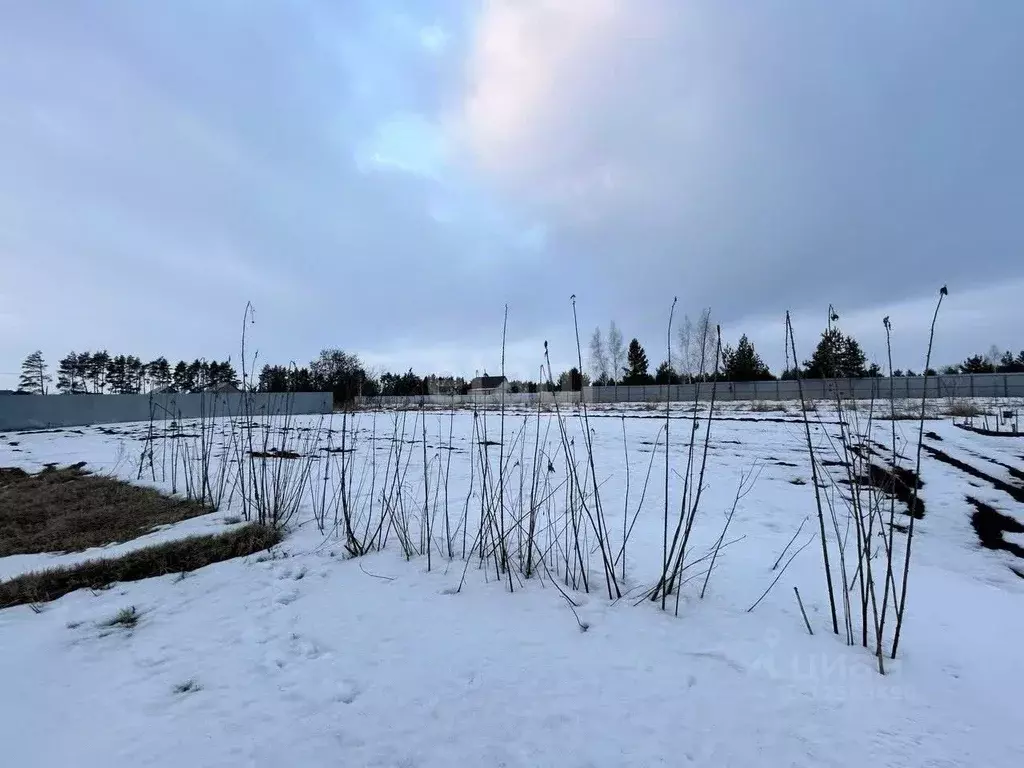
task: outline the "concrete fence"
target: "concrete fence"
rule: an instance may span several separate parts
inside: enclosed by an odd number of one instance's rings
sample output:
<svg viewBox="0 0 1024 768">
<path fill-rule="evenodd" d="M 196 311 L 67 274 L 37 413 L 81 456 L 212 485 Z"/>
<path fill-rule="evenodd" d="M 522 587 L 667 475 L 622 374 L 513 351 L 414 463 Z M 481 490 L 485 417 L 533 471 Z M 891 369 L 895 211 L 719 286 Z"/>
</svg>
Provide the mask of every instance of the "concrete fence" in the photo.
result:
<svg viewBox="0 0 1024 768">
<path fill-rule="evenodd" d="M 382 407 L 397 408 L 423 405 L 448 407 L 455 406 L 499 406 L 504 402 L 505 406 L 547 404 L 572 404 L 580 401 L 580 392 L 539 392 L 537 393 L 505 393 L 503 401 L 502 394 L 491 394 L 396 396 L 356 397 L 356 405 L 362 407 Z"/>
<path fill-rule="evenodd" d="M 834 379 L 802 379 L 804 397 L 809 400 L 836 399 L 881 400 L 891 395 L 898 399 L 945 398 L 1024 398 L 1024 373 L 1004 374 L 972 374 L 919 377 Z M 505 393 L 504 401 L 505 406 L 528 405 L 547 403 L 572 404 L 581 401 L 599 404 L 710 400 L 713 392 L 716 399 L 721 401 L 796 400 L 800 399 L 800 383 L 794 380 L 757 382 L 727 382 L 671 385 L 586 387 L 580 392 Z M 357 404 L 363 406 L 407 407 L 420 405 L 453 406 L 493 406 L 502 404 L 501 394 L 469 395 L 357 398 Z"/>
<path fill-rule="evenodd" d="M 245 412 L 244 398 L 251 398 L 248 411 L 256 417 L 289 413 L 297 415 L 331 413 L 333 406 L 332 393 L 253 393 L 245 394 L 205 393 L 189 394 L 167 393 L 148 395 L 0 395 L 0 431 L 8 431 L 158 420 L 239 416 Z"/>
<path fill-rule="evenodd" d="M 593 387 L 584 389 L 583 397 L 589 403 L 657 402 L 671 401 L 710 400 L 713 389 L 715 398 L 722 401 L 769 400 L 799 400 L 801 384 L 805 399 L 813 400 L 842 398 L 864 400 L 889 398 L 891 392 L 896 399 L 947 398 L 999 398 L 1024 397 L 1024 374 L 966 374 L 923 377 L 829 379 L 814 379 L 756 382 L 725 382 L 682 385 Z"/>
</svg>

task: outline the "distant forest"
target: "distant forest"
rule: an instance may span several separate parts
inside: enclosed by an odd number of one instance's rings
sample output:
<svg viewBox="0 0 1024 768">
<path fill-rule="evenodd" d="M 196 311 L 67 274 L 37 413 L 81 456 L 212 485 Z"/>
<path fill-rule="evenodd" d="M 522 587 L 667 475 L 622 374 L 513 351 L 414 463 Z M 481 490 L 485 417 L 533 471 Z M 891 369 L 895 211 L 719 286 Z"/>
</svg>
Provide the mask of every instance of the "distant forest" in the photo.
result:
<svg viewBox="0 0 1024 768">
<path fill-rule="evenodd" d="M 801 378 L 856 378 L 884 376 L 878 364 L 869 364 L 857 340 L 832 326 L 823 333 L 811 357 L 799 366 L 793 366 L 776 376 L 763 361 L 746 335 L 718 350 L 708 312 L 704 313 L 695 325 L 686 319 L 673 360 L 661 362 L 652 373 L 646 350 L 635 337 L 627 345 L 614 322 L 606 335 L 596 328 L 589 343 L 589 372 L 581 372 L 576 366 L 545 381 L 508 381 L 507 392 L 578 390 L 585 386 L 673 384 L 715 380 L 735 382 Z M 163 356 L 147 362 L 134 355 L 112 355 L 105 350 L 96 352 L 69 353 L 58 362 L 55 380 L 40 350 L 24 359 L 18 391 L 24 394 L 137 394 L 157 391 L 190 393 L 218 389 L 242 388 L 242 381 L 231 361 L 181 360 L 173 365 Z M 247 388 L 263 392 L 311 391 L 333 393 L 336 402 L 350 401 L 354 396 L 411 396 L 423 394 L 464 394 L 470 390 L 470 381 L 460 376 L 391 372 L 369 373 L 357 355 L 333 348 L 324 350 L 306 366 L 266 364 L 256 373 L 247 373 Z M 928 371 L 928 375 L 945 374 L 1024 373 L 1024 349 L 1016 354 L 991 347 L 988 353 L 971 356 L 959 364 Z M 920 375 L 911 370 L 893 370 L 895 377 Z"/>
</svg>

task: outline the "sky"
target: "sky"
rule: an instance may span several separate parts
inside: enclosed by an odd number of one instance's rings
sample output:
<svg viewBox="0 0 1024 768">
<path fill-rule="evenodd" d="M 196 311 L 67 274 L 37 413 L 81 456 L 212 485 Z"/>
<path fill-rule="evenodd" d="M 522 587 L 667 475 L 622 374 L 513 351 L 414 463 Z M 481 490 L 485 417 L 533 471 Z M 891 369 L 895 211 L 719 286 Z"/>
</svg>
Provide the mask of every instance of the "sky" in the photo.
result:
<svg viewBox="0 0 1024 768">
<path fill-rule="evenodd" d="M 594 327 L 612 322 L 645 345 L 653 366 L 665 358 L 670 307 L 677 297 L 676 320 L 710 306 L 727 343 L 746 333 L 773 369 L 783 366 L 783 316 L 792 311 L 799 356 L 808 358 L 832 306 L 872 360 L 885 360 L 884 315 L 892 319 L 894 365 L 921 370 L 939 287 L 949 287 L 936 330 L 933 359 L 942 366 L 991 347 L 1024 349 L 1024 2 L 950 0 L 763 0 L 757 3 L 687 0 L 179 0 L 173 3 L 0 3 L 0 387 L 13 386 L 22 357 L 40 348 L 52 364 L 71 350 L 106 348 L 114 354 L 239 360 L 245 306 L 255 307 L 246 347 L 262 362 L 305 364 L 326 346 L 357 353 L 371 369 L 473 375 L 500 371 L 506 304 L 505 369 L 510 377 L 538 378 L 546 339 L 556 373 L 577 359 L 572 295 L 584 348 Z"/>
</svg>

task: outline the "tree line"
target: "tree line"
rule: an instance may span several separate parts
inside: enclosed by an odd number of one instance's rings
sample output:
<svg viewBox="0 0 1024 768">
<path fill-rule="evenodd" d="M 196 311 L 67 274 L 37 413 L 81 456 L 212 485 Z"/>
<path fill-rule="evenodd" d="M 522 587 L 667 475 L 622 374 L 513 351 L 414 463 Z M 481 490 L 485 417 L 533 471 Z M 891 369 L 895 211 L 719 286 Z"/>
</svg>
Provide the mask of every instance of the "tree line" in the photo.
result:
<svg viewBox="0 0 1024 768">
<path fill-rule="evenodd" d="M 672 356 L 659 364 L 652 375 L 647 351 L 636 337 L 627 342 L 613 321 L 606 334 L 598 327 L 590 339 L 590 374 L 571 367 L 550 381 L 513 380 L 507 383 L 509 393 L 535 393 L 539 391 L 578 391 L 586 386 L 679 384 L 714 380 L 740 382 L 801 378 L 859 378 L 885 375 L 877 364 L 869 364 L 859 342 L 832 325 L 823 332 L 811 358 L 774 376 L 746 335 L 741 335 L 735 345 L 727 344 L 717 351 L 717 330 L 705 309 L 694 323 L 685 317 L 676 338 Z M 232 361 L 181 360 L 172 366 L 165 356 L 146 362 L 134 355 L 113 355 L 103 350 L 96 352 L 69 353 L 57 363 L 55 391 L 64 394 L 136 394 L 158 391 L 190 393 L 223 387 L 242 387 Z M 422 377 L 414 372 L 369 374 L 358 355 L 328 347 L 306 366 L 265 364 L 247 387 L 259 392 L 331 392 L 338 403 L 349 402 L 356 396 L 463 395 L 469 393 L 471 382 L 463 377 L 431 374 Z M 987 353 L 970 356 L 961 363 L 942 368 L 944 374 L 1024 373 L 1024 349 L 1015 354 L 992 347 Z M 54 381 L 41 351 L 34 351 L 23 361 L 18 391 L 27 394 L 49 394 Z M 896 369 L 892 376 L 918 376 L 913 370 Z"/>
<path fill-rule="evenodd" d="M 613 321 L 605 335 L 600 327 L 594 329 L 589 346 L 593 386 L 665 384 L 681 384 L 715 380 L 737 382 L 784 380 L 800 377 L 809 379 L 882 377 L 886 374 L 878 364 L 869 364 L 859 342 L 830 323 L 822 333 L 811 357 L 800 365 L 794 364 L 775 376 L 757 352 L 754 345 L 744 333 L 735 344 L 724 344 L 719 354 L 717 347 L 717 327 L 712 323 L 709 310 L 704 309 L 695 322 L 685 317 L 674 341 L 671 357 L 660 363 L 652 375 L 647 353 L 638 339 L 633 337 L 628 344 Z M 1024 373 L 1024 349 L 1015 355 L 1009 351 L 1001 351 L 993 345 L 987 354 L 971 356 L 960 364 L 947 366 L 940 371 L 945 374 Z M 918 376 L 913 370 L 896 369 L 891 373 L 895 377 Z M 931 376 L 938 375 L 938 371 L 931 369 L 925 372 Z"/>
<path fill-rule="evenodd" d="M 221 362 L 196 359 L 190 362 L 182 360 L 172 366 L 164 356 L 147 362 L 134 355 L 113 355 L 105 350 L 96 352 L 70 352 L 58 362 L 55 390 L 62 394 L 136 394 L 160 391 L 192 393 L 222 386 L 239 386 L 239 378 L 230 360 Z M 37 350 L 26 357 L 22 365 L 18 391 L 27 394 L 49 394 L 54 381 L 42 352 Z"/>
<path fill-rule="evenodd" d="M 367 371 L 357 355 L 338 349 L 326 349 L 306 366 L 275 364 L 265 364 L 257 375 L 255 388 L 259 391 L 273 393 L 305 391 L 332 392 L 336 402 L 349 402 L 354 396 L 375 397 L 379 396 L 464 395 L 469 393 L 472 382 L 464 377 L 432 374 L 421 376 L 410 369 L 403 373 L 385 371 L 375 375 Z M 545 382 L 514 380 L 508 382 L 507 389 L 509 393 L 535 393 L 539 391 L 579 390 L 590 383 L 590 378 L 575 367 L 560 374 L 556 380 Z"/>
</svg>

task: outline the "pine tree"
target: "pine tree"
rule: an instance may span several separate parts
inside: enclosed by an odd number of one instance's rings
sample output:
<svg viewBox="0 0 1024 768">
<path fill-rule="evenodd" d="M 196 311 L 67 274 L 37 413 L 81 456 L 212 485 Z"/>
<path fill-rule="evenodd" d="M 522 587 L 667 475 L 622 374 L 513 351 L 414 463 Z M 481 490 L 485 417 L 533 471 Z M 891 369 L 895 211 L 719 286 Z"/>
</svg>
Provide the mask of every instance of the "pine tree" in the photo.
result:
<svg viewBox="0 0 1024 768">
<path fill-rule="evenodd" d="M 627 353 L 628 366 L 622 369 L 625 375 L 624 384 L 637 385 L 651 383 L 652 379 L 648 372 L 649 364 L 646 353 L 638 340 L 635 338 L 630 341 Z"/>
<path fill-rule="evenodd" d="M 960 366 L 960 372 L 966 374 L 977 374 L 990 373 L 994 372 L 994 367 L 983 355 L 974 355 L 963 362 Z"/>
<path fill-rule="evenodd" d="M 196 359 L 187 365 L 187 376 L 185 392 L 197 392 L 205 386 L 208 375 L 208 365 L 198 359 Z"/>
<path fill-rule="evenodd" d="M 64 394 L 79 394 L 86 391 L 85 372 L 81 362 L 82 356 L 72 351 L 59 362 L 57 381 L 57 390 Z"/>
<path fill-rule="evenodd" d="M 52 381 L 52 377 L 48 374 L 46 365 L 41 351 L 37 350 L 26 357 L 21 366 L 22 371 L 18 391 L 33 394 L 45 395 L 48 391 L 48 384 Z"/>
<path fill-rule="evenodd" d="M 136 394 L 140 393 L 143 389 L 146 372 L 145 366 L 138 357 L 132 355 L 126 357 L 126 372 L 125 393 Z"/>
<path fill-rule="evenodd" d="M 103 394 L 106 389 L 106 381 L 108 365 L 111 359 L 109 353 L 105 350 L 91 354 L 89 361 L 88 377 L 93 386 L 93 392 Z"/>
<path fill-rule="evenodd" d="M 837 327 L 831 327 L 823 333 L 811 360 L 804 363 L 806 371 L 804 375 L 808 378 L 858 378 L 866 375 L 866 358 L 858 342 L 850 336 L 844 335 Z"/>
<path fill-rule="evenodd" d="M 146 367 L 148 371 L 150 380 L 150 384 L 153 389 L 162 389 L 170 386 L 172 379 L 172 373 L 168 362 L 166 358 L 162 356 L 148 363 Z"/>
<path fill-rule="evenodd" d="M 258 378 L 258 391 L 263 392 L 271 393 L 286 392 L 289 388 L 290 378 L 288 369 L 280 365 L 270 365 L 268 364 L 263 366 Z"/>
<path fill-rule="evenodd" d="M 757 353 L 753 345 L 744 333 L 740 339 L 735 350 L 729 345 L 722 350 L 722 370 L 724 378 L 729 381 L 742 382 L 770 380 L 774 378 L 766 365 Z"/>
<path fill-rule="evenodd" d="M 674 385 L 682 383 L 679 375 L 668 361 L 663 361 L 656 370 L 655 377 L 655 383 L 659 385 Z"/>
<path fill-rule="evenodd" d="M 185 393 L 191 391 L 188 364 L 182 360 L 177 363 L 174 369 L 172 376 L 173 387 L 176 392 Z"/>
<path fill-rule="evenodd" d="M 866 363 L 866 357 L 859 344 L 852 336 L 848 335 L 844 337 L 839 357 L 839 376 L 849 378 L 861 378 L 867 376 Z"/>
<path fill-rule="evenodd" d="M 77 354 L 76 367 L 77 377 L 82 393 L 88 393 L 89 389 L 89 378 L 91 367 L 92 353 L 87 351 Z"/>
<path fill-rule="evenodd" d="M 124 394 L 129 393 L 129 373 L 126 355 L 117 355 L 109 359 L 106 366 L 106 387 L 114 394 Z"/>
<path fill-rule="evenodd" d="M 1015 373 L 1024 372 L 1024 351 L 1022 351 L 1015 357 L 1012 352 L 1006 351 L 1001 357 L 996 370 L 1002 373 Z"/>
</svg>

